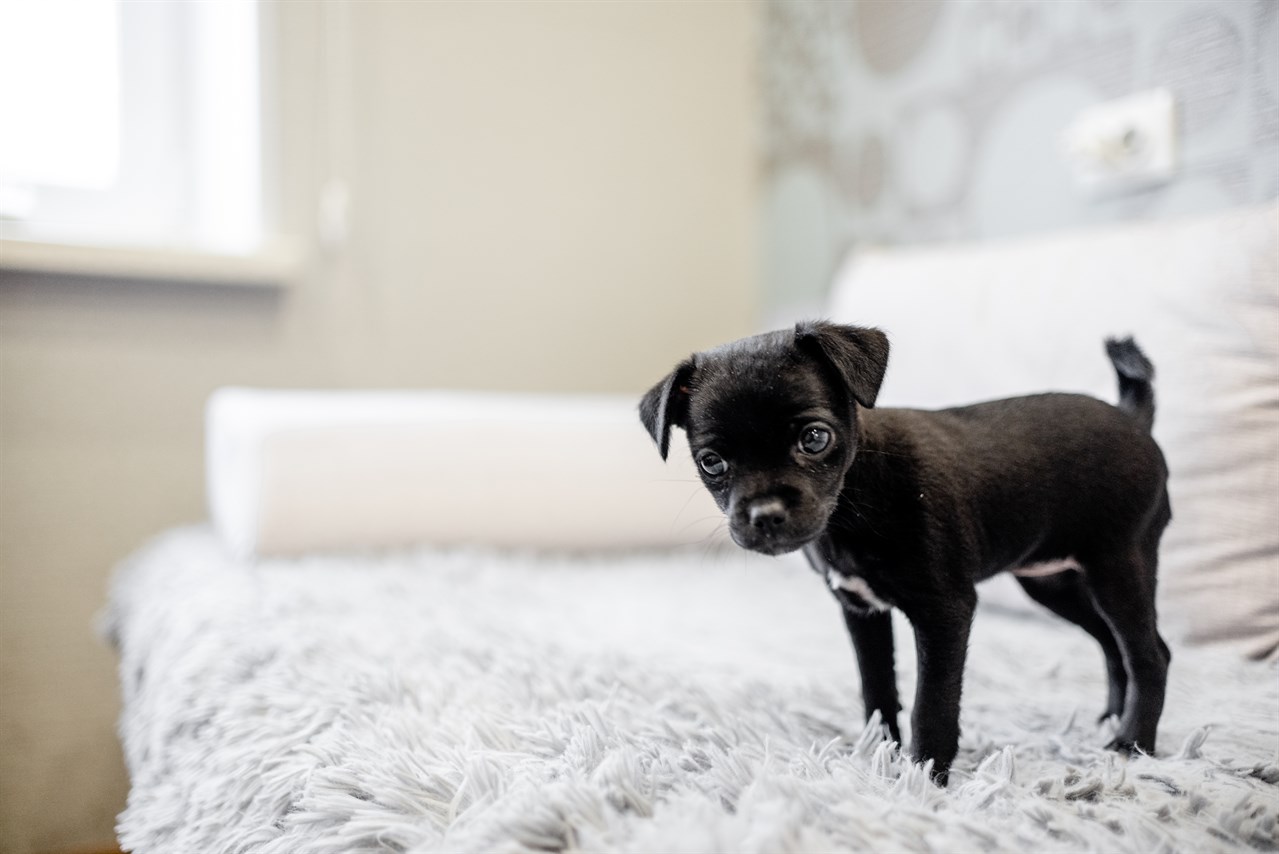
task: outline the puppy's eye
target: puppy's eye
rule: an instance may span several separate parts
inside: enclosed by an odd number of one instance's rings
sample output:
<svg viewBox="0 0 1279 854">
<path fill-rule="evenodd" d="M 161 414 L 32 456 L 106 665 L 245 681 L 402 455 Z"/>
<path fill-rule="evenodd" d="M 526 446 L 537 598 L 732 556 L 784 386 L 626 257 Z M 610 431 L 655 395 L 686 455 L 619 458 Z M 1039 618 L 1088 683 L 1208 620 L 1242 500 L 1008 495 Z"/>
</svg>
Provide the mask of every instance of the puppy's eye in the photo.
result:
<svg viewBox="0 0 1279 854">
<path fill-rule="evenodd" d="M 713 477 L 721 476 L 728 470 L 728 464 L 724 459 L 714 452 L 706 451 L 698 457 L 698 464 L 705 473 Z"/>
<path fill-rule="evenodd" d="M 812 455 L 818 454 L 825 450 L 831 443 L 832 436 L 831 431 L 820 425 L 812 424 L 807 426 L 800 432 L 799 447 L 802 452 Z"/>
</svg>

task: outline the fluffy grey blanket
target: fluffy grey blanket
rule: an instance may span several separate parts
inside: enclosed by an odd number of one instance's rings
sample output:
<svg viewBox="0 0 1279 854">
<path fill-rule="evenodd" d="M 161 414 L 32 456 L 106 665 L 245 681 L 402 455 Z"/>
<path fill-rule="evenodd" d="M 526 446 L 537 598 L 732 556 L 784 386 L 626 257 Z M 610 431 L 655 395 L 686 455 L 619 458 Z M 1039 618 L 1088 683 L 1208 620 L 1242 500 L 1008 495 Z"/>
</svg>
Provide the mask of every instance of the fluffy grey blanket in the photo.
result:
<svg viewBox="0 0 1279 854">
<path fill-rule="evenodd" d="M 769 561 L 732 552 L 580 559 L 433 551 L 237 565 L 205 529 L 172 532 L 140 553 L 116 575 L 105 627 L 120 649 L 124 707 L 120 729 L 134 786 L 118 827 L 124 848 L 139 852 L 560 851 L 1205 851 L 1279 847 L 1279 685 L 1274 668 L 1200 650 L 1176 649 L 1158 756 L 1125 759 L 1103 750 L 1107 729 L 1093 722 L 1105 699 L 1101 655 L 1089 637 L 1067 625 L 988 611 L 978 616 L 968 667 L 961 748 L 948 789 L 940 790 L 861 721 L 855 667 L 837 610 L 820 578 L 790 560 Z M 904 697 L 911 697 L 913 659 L 908 625 L 899 623 L 898 642 Z"/>
</svg>

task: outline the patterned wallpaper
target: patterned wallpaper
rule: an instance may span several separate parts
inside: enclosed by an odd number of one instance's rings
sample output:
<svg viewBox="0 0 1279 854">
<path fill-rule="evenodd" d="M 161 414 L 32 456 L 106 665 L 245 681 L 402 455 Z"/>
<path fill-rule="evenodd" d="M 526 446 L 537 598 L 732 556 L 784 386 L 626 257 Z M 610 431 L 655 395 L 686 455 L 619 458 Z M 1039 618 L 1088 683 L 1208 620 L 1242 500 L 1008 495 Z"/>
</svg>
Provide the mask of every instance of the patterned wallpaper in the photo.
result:
<svg viewBox="0 0 1279 854">
<path fill-rule="evenodd" d="M 1279 0 L 769 0 L 764 7 L 763 80 L 765 103 L 765 311 L 778 320 L 819 308 L 835 265 L 855 245 L 997 238 L 1092 224 L 1208 212 L 1279 196 Z M 1180 163 L 1176 179 L 1154 188 L 1111 197 L 1094 197 L 1074 186 L 1059 140 L 1063 128 L 1086 105 L 1157 87 L 1171 88 L 1177 101 Z"/>
</svg>

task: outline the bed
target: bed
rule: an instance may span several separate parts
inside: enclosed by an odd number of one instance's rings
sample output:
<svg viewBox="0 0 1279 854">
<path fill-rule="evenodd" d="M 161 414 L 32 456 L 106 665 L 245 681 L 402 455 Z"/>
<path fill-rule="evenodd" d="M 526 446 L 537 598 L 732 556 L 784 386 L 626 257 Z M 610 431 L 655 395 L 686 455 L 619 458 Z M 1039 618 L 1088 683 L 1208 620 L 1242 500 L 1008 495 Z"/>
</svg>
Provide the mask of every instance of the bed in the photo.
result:
<svg viewBox="0 0 1279 854">
<path fill-rule="evenodd" d="M 1095 720 L 1106 697 L 1101 653 L 1085 634 L 1038 611 L 995 581 L 984 587 L 967 670 L 960 754 L 944 791 L 861 718 L 856 669 L 833 599 L 800 559 L 751 556 L 727 544 L 688 467 L 662 468 L 627 400 L 514 398 L 470 395 L 224 391 L 209 408 L 210 523 L 162 533 L 117 570 L 101 627 L 119 652 L 123 704 L 120 731 L 133 786 L 118 825 L 122 847 L 136 852 L 589 851 L 1199 851 L 1279 848 L 1279 554 L 1274 522 L 1279 518 L 1279 216 L 1273 206 L 1187 222 L 1118 228 L 1007 245 L 859 254 L 839 273 L 830 316 L 884 325 L 896 345 L 883 404 L 938 405 L 1053 386 L 1113 397 L 1100 336 L 1132 331 L 1160 369 L 1156 435 L 1170 458 L 1175 521 L 1164 544 L 1160 613 L 1175 654 L 1156 756 L 1121 757 L 1104 749 L 1110 724 Z M 479 481 L 449 439 L 479 432 L 496 451 Z M 903 696 L 912 695 L 913 650 L 898 643 Z"/>
</svg>

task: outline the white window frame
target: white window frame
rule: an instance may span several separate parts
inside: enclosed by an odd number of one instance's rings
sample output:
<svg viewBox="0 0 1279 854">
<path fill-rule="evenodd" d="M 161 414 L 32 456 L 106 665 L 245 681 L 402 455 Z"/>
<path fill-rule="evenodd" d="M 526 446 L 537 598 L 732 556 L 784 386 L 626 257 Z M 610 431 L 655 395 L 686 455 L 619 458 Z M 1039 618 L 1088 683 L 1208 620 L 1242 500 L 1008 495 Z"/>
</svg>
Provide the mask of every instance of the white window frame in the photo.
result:
<svg viewBox="0 0 1279 854">
<path fill-rule="evenodd" d="M 108 189 L 81 189 L 47 186 L 7 187 L 9 198 L 29 192 L 34 199 L 28 216 L 0 219 L 0 268 L 93 275 L 288 285 L 300 265 L 295 246 L 281 237 L 267 213 L 269 196 L 262 163 L 270 162 L 263 142 L 271 136 L 263 121 L 265 67 L 263 18 L 270 10 L 255 0 L 168 0 L 164 2 L 119 2 L 121 139 L 118 180 Z"/>
</svg>

